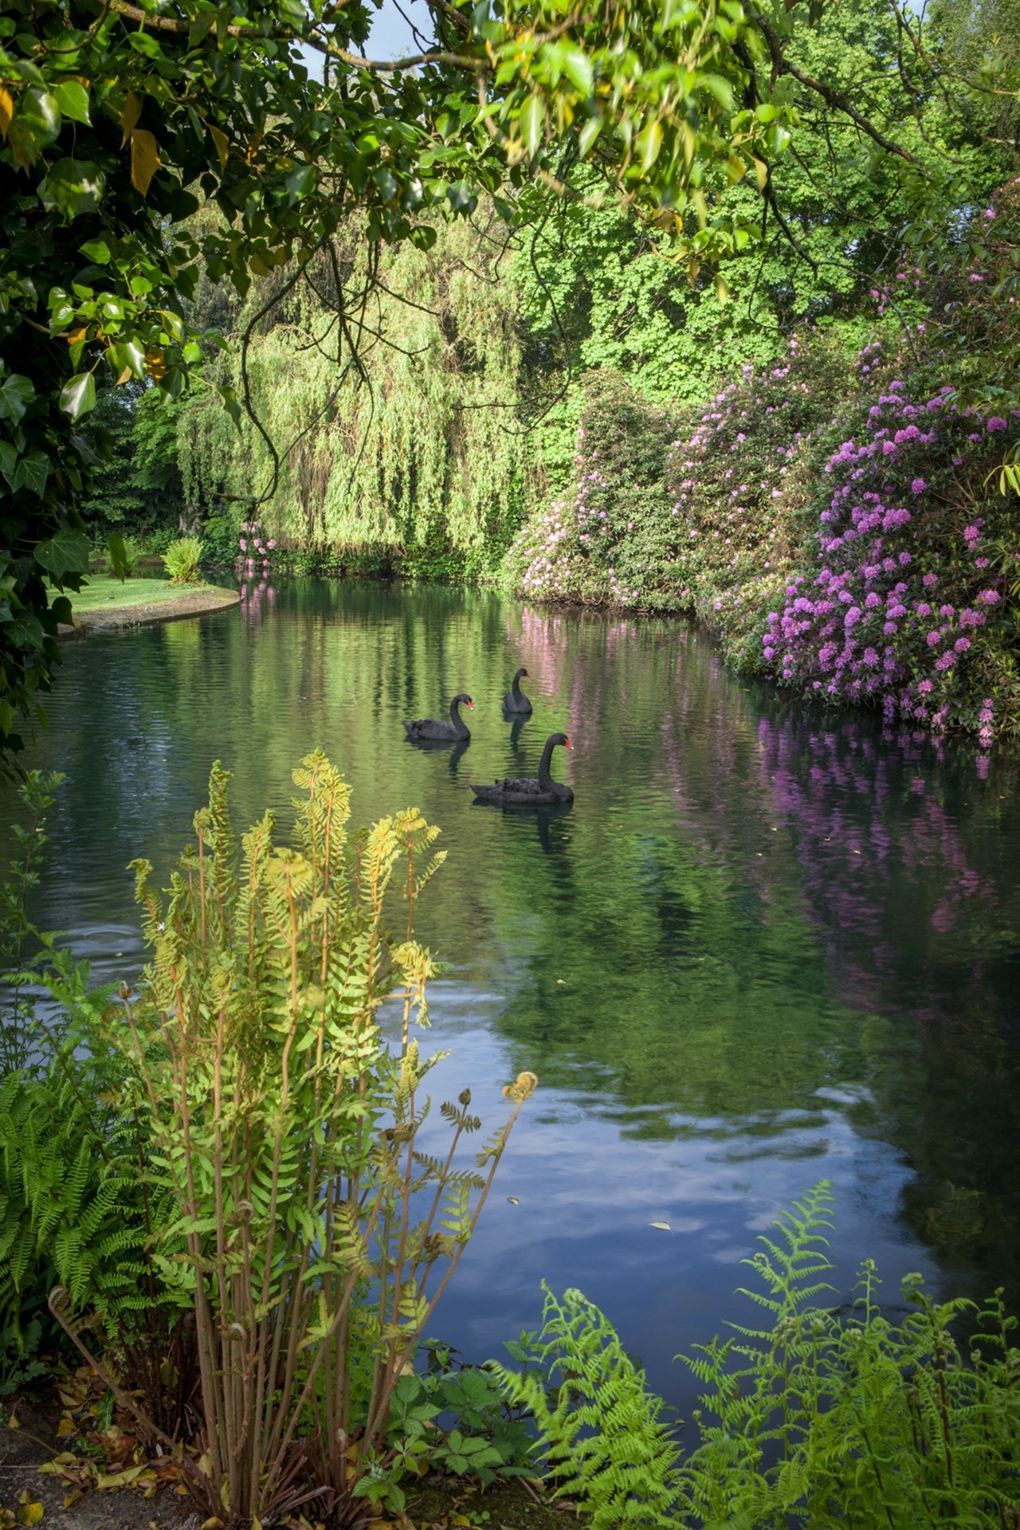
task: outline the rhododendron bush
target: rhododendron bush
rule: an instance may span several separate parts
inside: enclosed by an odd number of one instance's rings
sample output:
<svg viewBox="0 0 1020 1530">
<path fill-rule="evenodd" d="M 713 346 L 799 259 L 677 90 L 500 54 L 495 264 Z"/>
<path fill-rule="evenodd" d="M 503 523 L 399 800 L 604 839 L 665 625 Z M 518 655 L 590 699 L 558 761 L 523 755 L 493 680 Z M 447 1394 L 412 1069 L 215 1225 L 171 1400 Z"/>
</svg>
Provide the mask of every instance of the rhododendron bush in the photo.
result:
<svg viewBox="0 0 1020 1530">
<path fill-rule="evenodd" d="M 677 610 L 685 604 L 677 578 L 676 554 L 678 538 L 666 484 L 666 465 L 676 421 L 664 408 L 646 402 L 614 373 L 597 371 L 587 378 L 585 402 L 576 434 L 572 481 L 566 494 L 555 498 L 528 522 L 509 550 L 504 566 L 506 583 L 533 599 Z"/>
<path fill-rule="evenodd" d="M 769 613 L 761 640 L 768 669 L 775 677 L 829 699 L 879 702 L 887 718 L 902 717 L 939 732 L 952 725 L 978 730 L 981 743 L 991 743 L 999 712 L 1015 728 L 1020 691 L 1016 674 L 1015 621 L 1008 599 L 1005 571 L 1017 556 L 1009 538 L 1017 519 L 1012 504 L 988 482 L 999 456 L 996 438 L 1010 432 L 1010 420 L 961 409 L 947 384 L 928 398 L 894 377 L 869 408 L 865 427 L 847 436 L 825 464 L 831 492 L 819 514 L 815 567 L 788 582 L 782 607 Z"/>
<path fill-rule="evenodd" d="M 972 218 L 953 257 L 928 274 L 913 265 L 876 289 L 870 341 L 860 346 L 861 322 L 794 334 L 784 356 L 728 382 L 700 409 L 670 416 L 613 380 L 601 378 L 580 418 L 572 491 L 535 518 L 515 544 L 514 582 L 525 596 L 690 612 L 714 633 L 729 661 L 826 703 L 867 705 L 916 731 L 970 731 L 985 748 L 999 735 L 1020 733 L 1020 643 L 1014 594 L 1020 590 L 1020 501 L 1002 480 L 1002 463 L 1020 459 L 1020 411 L 1007 357 L 1020 364 L 1020 181 Z M 909 323 L 894 288 L 900 277 L 911 298 Z"/>
<path fill-rule="evenodd" d="M 793 336 L 785 357 L 761 368 L 744 367 L 740 378 L 717 393 L 674 444 L 668 473 L 673 516 L 679 527 L 685 605 L 717 635 L 728 659 L 744 670 L 762 665 L 758 629 L 765 612 L 781 598 L 786 583 L 801 567 L 820 440 L 846 395 L 849 357 L 845 346 L 816 335 Z"/>
</svg>

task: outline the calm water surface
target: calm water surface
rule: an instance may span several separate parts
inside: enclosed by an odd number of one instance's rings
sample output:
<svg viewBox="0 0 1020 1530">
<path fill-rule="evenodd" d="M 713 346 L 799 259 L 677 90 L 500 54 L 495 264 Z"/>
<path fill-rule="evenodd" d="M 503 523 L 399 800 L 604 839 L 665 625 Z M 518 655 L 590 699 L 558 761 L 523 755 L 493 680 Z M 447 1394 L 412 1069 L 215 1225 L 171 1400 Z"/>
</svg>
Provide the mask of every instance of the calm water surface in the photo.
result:
<svg viewBox="0 0 1020 1530">
<path fill-rule="evenodd" d="M 1020 1192 L 1016 1170 L 1020 1101 L 1020 809 L 1015 762 L 997 758 L 981 780 L 969 749 L 942 757 L 928 744 L 887 738 L 872 724 L 805 712 L 727 675 L 709 644 L 677 623 L 546 612 L 463 591 L 297 582 L 251 593 L 239 611 L 70 644 L 35 764 L 67 773 L 50 828 L 59 856 L 40 888 L 39 920 L 64 932 L 102 978 L 133 974 L 143 958 L 126 862 L 144 853 L 165 873 L 185 841 L 214 758 L 234 771 L 234 811 L 247 823 L 270 804 L 286 818 L 292 765 L 320 744 L 353 782 L 356 821 L 412 804 L 441 826 L 449 858 L 422 906 L 419 930 L 447 964 L 432 994 L 433 1042 L 454 1052 L 435 1077 L 444 1097 L 469 1083 L 486 1118 L 500 1114 L 499 1086 L 523 1067 L 541 1076 L 471 1250 L 437 1317 L 437 1330 L 478 1359 L 539 1316 L 539 1281 L 578 1286 L 607 1310 L 659 1389 L 685 1407 L 695 1389 L 674 1356 L 752 1309 L 732 1291 L 750 1275 L 739 1263 L 781 1206 L 825 1176 L 837 1189 L 836 1280 L 847 1293 L 859 1257 L 878 1258 L 893 1305 L 902 1273 L 920 1269 L 939 1291 L 1020 1287 Z M 577 792 L 572 811 L 546 819 L 473 805 L 467 782 L 533 770 L 546 733 L 565 728 L 576 751 L 556 757 Z M 401 718 L 431 715 L 459 689 L 476 699 L 468 750 L 421 752 L 402 742 Z M 519 662 L 530 670 L 535 716 L 516 732 L 501 719 L 499 700 Z"/>
</svg>

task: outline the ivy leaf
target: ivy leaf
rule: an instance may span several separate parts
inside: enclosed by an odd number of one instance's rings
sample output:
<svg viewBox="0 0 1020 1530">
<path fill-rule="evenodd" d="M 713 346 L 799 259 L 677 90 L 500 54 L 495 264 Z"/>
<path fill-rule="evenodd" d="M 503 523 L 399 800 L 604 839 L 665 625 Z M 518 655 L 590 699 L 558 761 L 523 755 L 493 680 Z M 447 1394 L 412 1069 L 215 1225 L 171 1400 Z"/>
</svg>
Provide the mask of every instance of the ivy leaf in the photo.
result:
<svg viewBox="0 0 1020 1530">
<path fill-rule="evenodd" d="M 111 249 L 105 240 L 101 238 L 86 241 L 81 247 L 81 252 L 91 261 L 97 264 L 108 264 L 111 258 Z"/>
<path fill-rule="evenodd" d="M 40 543 L 35 550 L 35 560 L 53 579 L 61 580 L 69 574 L 88 572 L 90 545 L 88 539 L 83 533 L 66 528 L 49 539 Z"/>
<path fill-rule="evenodd" d="M 53 93 L 63 116 L 84 125 L 90 125 L 88 93 L 78 80 L 70 79 L 57 85 Z"/>
<path fill-rule="evenodd" d="M 142 196 L 146 196 L 153 177 L 161 163 L 153 134 L 147 130 L 135 128 L 130 134 L 131 150 L 131 177 L 132 183 Z"/>
<path fill-rule="evenodd" d="M 67 382 L 60 393 L 60 407 L 74 420 L 93 409 L 96 402 L 96 392 L 94 379 L 91 373 L 78 373 Z"/>
<path fill-rule="evenodd" d="M 6 378 L 0 386 L 0 419 L 16 425 L 22 420 L 29 404 L 35 396 L 35 389 L 30 379 L 21 374 L 13 373 Z"/>
<path fill-rule="evenodd" d="M 24 456 L 17 466 L 11 487 L 16 491 L 22 488 L 27 488 L 38 496 L 43 497 L 51 466 L 49 457 L 43 452 L 37 451 Z"/>
</svg>

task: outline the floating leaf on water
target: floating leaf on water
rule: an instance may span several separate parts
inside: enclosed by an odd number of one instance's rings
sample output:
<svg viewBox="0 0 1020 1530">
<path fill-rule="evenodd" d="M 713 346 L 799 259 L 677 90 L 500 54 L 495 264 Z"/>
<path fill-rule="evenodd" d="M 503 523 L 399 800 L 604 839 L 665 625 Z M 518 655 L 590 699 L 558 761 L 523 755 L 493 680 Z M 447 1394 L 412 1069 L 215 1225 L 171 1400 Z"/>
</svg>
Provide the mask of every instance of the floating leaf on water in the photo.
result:
<svg viewBox="0 0 1020 1530">
<path fill-rule="evenodd" d="M 507 1198 L 508 1203 L 515 1206 L 519 1204 L 519 1197 L 510 1194 Z"/>
<path fill-rule="evenodd" d="M 648 1225 L 655 1229 L 666 1231 L 672 1231 L 671 1227 L 669 1223 L 665 1221 L 652 1221 Z"/>
</svg>

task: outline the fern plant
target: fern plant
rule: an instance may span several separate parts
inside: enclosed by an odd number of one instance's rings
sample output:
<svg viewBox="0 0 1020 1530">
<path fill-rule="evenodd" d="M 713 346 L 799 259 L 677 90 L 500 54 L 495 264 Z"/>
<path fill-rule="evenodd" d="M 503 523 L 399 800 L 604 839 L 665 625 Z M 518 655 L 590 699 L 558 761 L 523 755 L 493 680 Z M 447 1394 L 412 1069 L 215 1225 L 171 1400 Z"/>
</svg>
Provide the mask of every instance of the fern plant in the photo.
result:
<svg viewBox="0 0 1020 1530">
<path fill-rule="evenodd" d="M 850 1307 L 828 1306 L 830 1263 L 825 1252 L 832 1221 L 832 1188 L 823 1181 L 784 1213 L 748 1261 L 759 1283 L 744 1292 L 766 1315 L 763 1327 L 734 1324 L 686 1360 L 705 1388 L 690 1427 L 694 1437 L 684 1458 L 661 1425 L 661 1402 L 651 1396 L 604 1315 L 574 1291 L 559 1303 L 548 1294 L 537 1351 L 548 1374 L 543 1378 L 494 1367 L 508 1396 L 533 1411 L 540 1451 L 558 1486 L 592 1516 L 594 1526 L 690 1524 L 720 1530 L 825 1530 L 833 1524 L 906 1530 L 950 1524 L 1013 1530 L 1020 1524 L 1020 1354 L 1012 1339 L 1017 1320 L 1008 1314 L 1001 1291 L 980 1308 L 967 1300 L 933 1303 L 916 1274 L 903 1281 L 907 1315 L 897 1323 L 881 1307 L 875 1263 L 865 1260 Z M 961 1350 L 958 1334 L 964 1320 L 971 1336 L 967 1352 Z"/>
<path fill-rule="evenodd" d="M 198 582 L 200 578 L 200 564 L 204 549 L 204 544 L 201 538 L 192 536 L 178 538 L 169 545 L 163 555 L 163 562 L 172 583 L 181 585 Z"/>
<path fill-rule="evenodd" d="M 438 832 L 413 809 L 384 818 L 360 835 L 349 836 L 350 789 L 324 755 L 316 751 L 294 772 L 296 821 L 291 844 L 277 844 L 268 812 L 236 845 L 229 821 L 226 772 L 213 766 L 208 805 L 195 815 L 196 837 L 162 898 L 151 885 L 149 863 L 136 862 L 137 893 L 152 959 L 140 984 L 107 1031 L 122 1060 L 125 1093 L 148 1146 L 144 1185 L 170 1201 L 152 1253 L 161 1279 L 191 1317 L 197 1345 L 204 1463 L 188 1480 L 205 1511 L 238 1526 L 279 1523 L 310 1503 L 352 1514 L 394 1456 L 386 1437 L 392 1396 L 476 1226 L 514 1122 L 538 1080 L 526 1072 L 506 1088 L 508 1116 L 468 1166 L 458 1152 L 481 1126 L 467 1090 L 440 1108 L 451 1132 L 442 1156 L 425 1154 L 416 1141 L 430 1104 L 421 1086 L 434 1060 L 421 1056 L 413 1027 L 427 1024 L 426 989 L 433 958 L 412 936 L 415 902 L 443 859 L 434 849 Z M 377 1025 L 378 1009 L 391 999 L 403 1014 L 399 1044 L 390 1052 Z M 51 1304 L 101 1375 L 116 1387 L 103 1359 L 59 1301 Z M 129 1392 L 117 1393 L 151 1439 L 167 1434 Z"/>
<path fill-rule="evenodd" d="M 47 1306 L 55 1289 L 66 1319 L 88 1317 L 116 1367 L 127 1365 L 154 1412 L 162 1413 L 164 1363 L 175 1310 L 152 1260 L 153 1227 L 166 1216 L 166 1199 L 155 1186 L 147 1190 L 140 1184 L 145 1148 L 139 1134 L 140 1121 L 126 1105 L 122 1069 L 101 1042 L 108 995 L 91 990 L 87 964 L 75 963 L 66 952 L 55 952 L 43 975 L 51 997 L 65 1009 L 52 1037 L 39 1027 L 39 1053 L 32 1065 L 8 1072 L 0 1085 L 0 1391 L 31 1378 L 42 1369 L 34 1357 L 42 1348 L 53 1349 L 62 1335 Z"/>
<path fill-rule="evenodd" d="M 512 1405 L 526 1407 L 534 1417 L 538 1434 L 537 1449 L 556 1482 L 555 1495 L 574 1499 L 591 1519 L 593 1530 L 614 1530 L 620 1526 L 663 1527 L 676 1524 L 672 1514 L 678 1499 L 677 1447 L 663 1421 L 664 1402 L 648 1389 L 643 1372 L 632 1363 L 607 1317 L 578 1290 L 567 1290 L 561 1301 L 544 1285 L 543 1325 L 532 1348 L 546 1374 L 517 1373 L 494 1361 L 491 1366 Z"/>
</svg>

